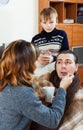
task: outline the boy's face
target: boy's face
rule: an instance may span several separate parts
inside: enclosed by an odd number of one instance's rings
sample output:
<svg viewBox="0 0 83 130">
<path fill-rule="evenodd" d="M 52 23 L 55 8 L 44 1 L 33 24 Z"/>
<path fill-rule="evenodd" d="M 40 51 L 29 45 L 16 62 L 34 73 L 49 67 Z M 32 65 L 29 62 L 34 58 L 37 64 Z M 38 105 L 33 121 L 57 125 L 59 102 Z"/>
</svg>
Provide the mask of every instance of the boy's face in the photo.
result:
<svg viewBox="0 0 83 130">
<path fill-rule="evenodd" d="M 61 79 L 67 75 L 70 74 L 74 74 L 78 69 L 78 64 L 75 64 L 74 56 L 71 54 L 61 54 L 57 57 L 56 66 L 56 70 L 59 78 Z"/>
<path fill-rule="evenodd" d="M 52 32 L 54 30 L 56 23 L 56 18 L 53 14 L 52 17 L 48 18 L 49 19 L 44 19 L 42 15 L 41 25 L 44 30 L 48 33 Z"/>
</svg>

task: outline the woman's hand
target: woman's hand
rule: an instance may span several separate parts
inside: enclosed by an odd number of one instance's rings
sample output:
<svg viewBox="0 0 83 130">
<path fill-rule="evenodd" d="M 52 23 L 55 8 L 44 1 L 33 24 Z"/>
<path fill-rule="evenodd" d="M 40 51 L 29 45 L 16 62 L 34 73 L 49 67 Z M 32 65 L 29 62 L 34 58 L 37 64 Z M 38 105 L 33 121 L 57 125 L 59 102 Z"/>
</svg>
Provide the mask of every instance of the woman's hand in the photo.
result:
<svg viewBox="0 0 83 130">
<path fill-rule="evenodd" d="M 69 74 L 63 78 L 62 79 L 60 83 L 60 87 L 66 89 L 70 86 L 73 80 L 74 76 L 73 74 Z"/>
</svg>

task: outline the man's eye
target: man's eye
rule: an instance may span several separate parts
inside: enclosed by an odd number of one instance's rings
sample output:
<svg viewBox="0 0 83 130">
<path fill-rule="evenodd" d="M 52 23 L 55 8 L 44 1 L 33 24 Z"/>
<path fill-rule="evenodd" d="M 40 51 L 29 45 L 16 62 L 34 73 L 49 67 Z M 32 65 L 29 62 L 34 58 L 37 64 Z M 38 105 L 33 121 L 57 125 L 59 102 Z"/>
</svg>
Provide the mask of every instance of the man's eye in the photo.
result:
<svg viewBox="0 0 83 130">
<path fill-rule="evenodd" d="M 58 60 L 57 64 L 61 64 L 60 60 L 59 62 Z"/>
<path fill-rule="evenodd" d="M 66 61 L 66 64 L 70 64 L 72 63 L 68 61 L 67 63 Z"/>
</svg>

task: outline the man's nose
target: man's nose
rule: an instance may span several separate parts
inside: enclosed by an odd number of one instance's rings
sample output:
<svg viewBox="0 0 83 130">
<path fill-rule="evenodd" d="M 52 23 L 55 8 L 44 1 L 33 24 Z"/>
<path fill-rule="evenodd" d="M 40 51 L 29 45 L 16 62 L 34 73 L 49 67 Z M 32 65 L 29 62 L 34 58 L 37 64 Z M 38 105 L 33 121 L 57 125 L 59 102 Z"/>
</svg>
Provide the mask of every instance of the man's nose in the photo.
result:
<svg viewBox="0 0 83 130">
<path fill-rule="evenodd" d="M 64 63 L 61 64 L 62 67 L 66 67 L 66 64 Z"/>
</svg>

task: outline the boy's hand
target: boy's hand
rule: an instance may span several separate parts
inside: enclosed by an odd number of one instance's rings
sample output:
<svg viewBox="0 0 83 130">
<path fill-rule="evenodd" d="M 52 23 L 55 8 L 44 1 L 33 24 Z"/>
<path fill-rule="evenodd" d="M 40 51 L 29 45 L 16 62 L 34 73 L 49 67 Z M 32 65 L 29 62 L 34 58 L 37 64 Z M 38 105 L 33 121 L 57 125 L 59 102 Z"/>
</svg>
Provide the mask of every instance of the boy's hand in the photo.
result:
<svg viewBox="0 0 83 130">
<path fill-rule="evenodd" d="M 50 51 L 46 51 L 48 52 L 40 53 L 40 57 L 39 55 L 38 60 L 40 63 L 41 64 L 46 65 L 52 62 L 53 60 L 53 56 L 52 56 Z"/>
</svg>

